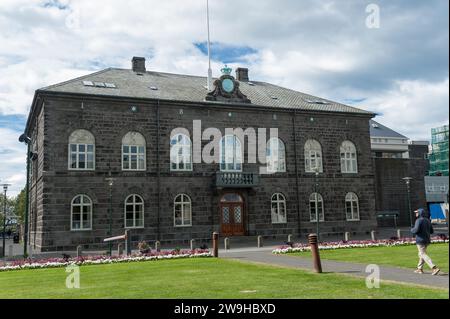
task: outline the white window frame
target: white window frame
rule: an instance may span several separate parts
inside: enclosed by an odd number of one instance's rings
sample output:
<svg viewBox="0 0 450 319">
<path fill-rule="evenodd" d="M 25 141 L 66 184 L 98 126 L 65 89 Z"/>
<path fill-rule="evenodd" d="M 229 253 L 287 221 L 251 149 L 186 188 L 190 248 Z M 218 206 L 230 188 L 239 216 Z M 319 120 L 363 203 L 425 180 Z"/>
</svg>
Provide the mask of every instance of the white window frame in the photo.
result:
<svg viewBox="0 0 450 319">
<path fill-rule="evenodd" d="M 267 141 L 266 148 L 266 165 L 268 173 L 281 173 L 286 172 L 286 159 L 285 146 L 284 142 L 280 139 L 276 137 L 272 137 Z"/>
<path fill-rule="evenodd" d="M 78 129 L 71 133 L 69 138 L 68 149 L 68 170 L 77 171 L 94 171 L 96 163 L 95 158 L 95 138 L 92 133 L 86 130 L 82 129 Z M 79 168 L 80 161 L 80 155 L 85 155 L 85 168 Z M 88 169 L 88 155 L 92 155 L 92 167 Z M 72 167 L 72 155 L 76 155 L 76 162 L 75 160 L 76 167 Z M 80 152 L 80 146 L 84 146 L 85 150 Z M 88 146 L 92 146 L 92 150 L 90 153 L 88 150 Z M 72 146 L 75 146 L 76 150 L 72 152 Z"/>
<path fill-rule="evenodd" d="M 285 196 L 281 193 L 274 193 L 271 197 L 271 212 L 272 224 L 283 224 L 287 223 L 287 217 L 286 200 Z M 284 212 L 283 214 L 279 213 L 281 212 L 281 208 L 282 208 Z M 274 203 L 276 206 L 275 212 L 274 209 Z"/>
<path fill-rule="evenodd" d="M 357 152 L 355 144 L 350 141 L 347 140 L 343 142 L 342 143 L 340 147 L 340 155 L 341 173 L 350 174 L 354 174 L 358 173 L 358 169 Z"/>
<path fill-rule="evenodd" d="M 93 206 L 92 199 L 88 196 L 84 194 L 79 194 L 74 197 L 73 198 L 71 202 L 71 210 L 70 227 L 71 231 L 91 231 L 92 229 L 92 224 Z M 75 206 L 79 206 L 80 208 L 80 228 L 73 228 L 73 207 Z M 83 223 L 83 207 L 85 207 L 86 206 L 90 206 L 89 223 L 90 227 L 88 228 L 84 228 Z M 74 204 L 75 199 L 79 197 L 81 197 L 80 200 L 80 204 Z M 89 204 L 85 206 L 84 199 L 85 198 L 89 199 Z"/>
<path fill-rule="evenodd" d="M 236 135 L 226 135 L 221 138 L 220 144 L 220 171 L 225 172 L 242 172 L 243 164 L 242 157 L 243 159 L 242 148 L 242 143 Z M 232 151 L 233 163 L 225 162 L 227 160 L 226 156 L 228 152 L 227 151 L 227 140 L 233 137 L 233 147 Z M 230 164 L 234 166 L 230 169 L 226 166 Z M 225 165 L 225 167 L 222 166 Z"/>
<path fill-rule="evenodd" d="M 190 197 L 186 194 L 179 194 L 175 196 L 174 201 L 174 227 L 191 227 L 192 225 L 192 202 Z M 177 205 L 181 205 L 181 218 L 182 224 L 177 226 L 176 221 L 176 207 Z M 185 210 L 185 204 L 189 204 L 190 214 L 189 224 L 185 223 L 185 213 L 184 208 Z M 177 202 L 178 198 L 181 198 L 181 200 Z"/>
<path fill-rule="evenodd" d="M 145 138 L 141 133 L 137 132 L 127 132 L 122 139 L 121 149 L 121 153 L 122 171 L 146 171 L 146 142 Z M 131 156 L 136 156 L 137 165 L 136 168 L 131 168 Z M 136 147 L 136 153 L 130 151 L 132 147 Z M 128 147 L 128 152 L 124 152 L 124 147 Z M 143 167 L 139 167 L 141 162 L 140 159 L 142 159 Z M 128 168 L 125 168 L 124 165 L 128 161 Z M 139 152 L 139 148 L 143 147 L 143 152 Z M 125 156 L 127 156 L 129 160 L 125 161 Z M 132 141 L 127 143 L 126 139 Z M 132 137 L 132 135 L 136 135 L 136 137 Z"/>
<path fill-rule="evenodd" d="M 319 193 L 312 193 L 309 198 L 309 208 L 310 218 L 310 222 L 317 222 L 317 217 L 316 215 L 316 219 L 312 219 L 311 205 L 313 202 L 314 208 L 314 213 L 315 215 L 317 210 L 318 212 L 319 218 L 319 222 L 323 222 L 325 221 L 324 208 L 324 203 L 322 195 Z M 316 206 L 317 204 L 317 208 L 316 210 Z M 319 208 L 321 208 L 321 212 L 320 210 Z M 321 203 L 321 205 L 318 204 Z"/>
<path fill-rule="evenodd" d="M 346 220 L 349 221 L 360 221 L 359 203 L 359 199 L 357 195 L 352 192 L 350 192 L 346 194 L 345 199 L 345 208 Z M 350 205 L 351 213 L 351 218 L 348 218 L 348 214 L 347 210 L 349 204 Z M 357 218 L 354 217 L 357 216 Z"/>
<path fill-rule="evenodd" d="M 129 229 L 137 229 L 144 228 L 144 201 L 142 197 L 140 195 L 136 194 L 131 194 L 125 199 L 124 204 L 124 228 Z M 133 208 L 133 226 L 127 226 L 127 206 L 132 206 Z M 141 206 L 141 221 L 142 225 L 140 226 L 136 226 L 136 221 L 138 220 L 136 217 L 136 210 L 137 206 Z M 140 202 L 136 202 L 136 198 L 140 198 Z M 131 197 L 133 201 L 129 202 L 129 200 Z"/>
<path fill-rule="evenodd" d="M 187 135 L 179 133 L 173 136 L 170 140 L 170 171 L 193 171 L 192 152 L 192 144 L 191 139 Z M 176 162 L 172 161 L 173 152 L 176 152 L 175 157 L 176 155 Z M 184 163 L 184 168 L 180 168 L 180 163 Z M 182 150 L 182 154 L 180 156 L 179 152 L 180 148 Z M 181 143 L 179 138 L 181 135 Z M 173 165 L 177 165 L 174 169 Z"/>
<path fill-rule="evenodd" d="M 318 163 L 319 165 L 319 173 L 323 173 L 323 162 L 322 149 L 321 145 L 317 140 L 313 139 L 310 139 L 305 142 L 304 148 L 305 164 L 305 172 L 308 173 L 315 173 L 315 170 Z M 313 161 L 317 164 L 313 166 L 312 164 Z"/>
</svg>

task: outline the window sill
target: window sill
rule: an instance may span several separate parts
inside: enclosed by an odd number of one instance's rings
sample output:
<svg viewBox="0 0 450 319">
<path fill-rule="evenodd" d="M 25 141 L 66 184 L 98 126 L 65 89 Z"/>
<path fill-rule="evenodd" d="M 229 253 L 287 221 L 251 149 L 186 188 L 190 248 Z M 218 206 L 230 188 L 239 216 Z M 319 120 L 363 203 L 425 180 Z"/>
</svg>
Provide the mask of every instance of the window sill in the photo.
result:
<svg viewBox="0 0 450 319">
<path fill-rule="evenodd" d="M 345 221 L 350 222 L 358 222 L 361 220 L 359 219 L 348 219 Z"/>
<path fill-rule="evenodd" d="M 133 226 L 135 227 L 131 226 L 129 227 L 123 227 L 126 229 L 143 229 L 146 227 L 142 226 Z"/>
<path fill-rule="evenodd" d="M 80 232 L 88 231 L 92 231 L 92 228 L 88 228 L 90 229 L 71 229 L 71 232 L 77 232 L 82 231 Z"/>
<path fill-rule="evenodd" d="M 193 226 L 191 225 L 174 225 L 174 227 L 178 228 L 191 227 Z"/>
</svg>

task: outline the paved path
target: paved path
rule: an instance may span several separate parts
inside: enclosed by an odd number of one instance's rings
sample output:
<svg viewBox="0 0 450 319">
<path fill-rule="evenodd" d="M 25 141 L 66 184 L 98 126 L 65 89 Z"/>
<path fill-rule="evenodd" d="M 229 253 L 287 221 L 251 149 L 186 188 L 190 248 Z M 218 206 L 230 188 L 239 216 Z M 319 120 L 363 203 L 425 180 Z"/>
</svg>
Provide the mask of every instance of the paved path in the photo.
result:
<svg viewBox="0 0 450 319">
<path fill-rule="evenodd" d="M 290 255 L 276 255 L 271 253 L 275 246 L 271 247 L 255 248 L 245 248 L 229 250 L 219 250 L 219 256 L 223 258 L 230 258 L 243 261 L 263 263 L 273 265 L 300 269 L 313 270 L 312 258 L 299 257 Z M 430 270 L 425 269 L 426 274 L 422 275 L 416 274 L 412 270 L 386 266 L 380 266 L 380 280 L 392 281 L 411 284 L 429 286 L 437 288 L 449 288 L 449 278 L 448 274 L 441 274 L 438 276 L 432 276 Z M 365 271 L 367 264 L 361 264 L 326 260 L 322 260 L 322 266 L 323 272 L 327 272 L 350 275 L 360 277 L 366 277 L 369 275 Z"/>
</svg>

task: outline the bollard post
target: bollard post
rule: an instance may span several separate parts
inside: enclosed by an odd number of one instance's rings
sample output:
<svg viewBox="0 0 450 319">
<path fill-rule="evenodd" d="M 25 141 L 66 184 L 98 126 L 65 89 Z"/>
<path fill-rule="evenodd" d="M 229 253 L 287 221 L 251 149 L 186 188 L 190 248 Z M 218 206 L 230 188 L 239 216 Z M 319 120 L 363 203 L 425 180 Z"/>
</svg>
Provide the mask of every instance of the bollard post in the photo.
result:
<svg viewBox="0 0 450 319">
<path fill-rule="evenodd" d="M 213 242 L 213 257 L 218 257 L 218 244 L 219 234 L 217 232 L 213 232 L 212 238 Z"/>
<path fill-rule="evenodd" d="M 230 248 L 230 241 L 228 237 L 224 238 L 224 248 L 225 250 L 229 250 Z"/>
<path fill-rule="evenodd" d="M 8 253 L 9 257 L 13 257 L 13 245 L 9 245 L 8 249 Z"/>
<path fill-rule="evenodd" d="M 401 229 L 397 229 L 397 236 L 399 240 L 401 237 Z"/>
<path fill-rule="evenodd" d="M 193 250 L 195 249 L 195 239 L 191 239 L 190 242 L 190 249 Z"/>
<path fill-rule="evenodd" d="M 373 230 L 371 232 L 371 237 L 372 241 L 375 241 L 376 239 L 376 232 L 377 231 Z"/>
<path fill-rule="evenodd" d="M 345 232 L 344 235 L 344 239 L 345 241 L 349 241 L 350 239 L 350 232 Z"/>
<path fill-rule="evenodd" d="M 320 273 L 322 273 L 322 269 L 319 252 L 317 234 L 309 234 L 308 237 L 308 241 L 310 245 L 313 259 L 313 263 L 315 272 Z"/>
<path fill-rule="evenodd" d="M 288 243 L 292 242 L 292 234 L 289 234 L 287 240 Z"/>
<path fill-rule="evenodd" d="M 120 243 L 118 245 L 118 256 L 122 256 L 123 254 L 123 245 L 124 244 Z"/>
<path fill-rule="evenodd" d="M 257 238 L 257 247 L 259 248 L 263 247 L 263 240 L 262 236 L 259 235 Z"/>
<path fill-rule="evenodd" d="M 77 257 L 82 257 L 82 246 L 80 245 L 78 245 L 76 250 L 77 252 Z"/>
<path fill-rule="evenodd" d="M 126 230 L 125 233 L 125 247 L 126 253 L 127 255 L 131 255 L 132 251 L 131 246 L 131 234 L 130 230 Z"/>
<path fill-rule="evenodd" d="M 156 241 L 155 244 L 155 250 L 158 252 L 160 252 L 161 248 L 159 247 L 161 246 L 160 241 Z"/>
</svg>

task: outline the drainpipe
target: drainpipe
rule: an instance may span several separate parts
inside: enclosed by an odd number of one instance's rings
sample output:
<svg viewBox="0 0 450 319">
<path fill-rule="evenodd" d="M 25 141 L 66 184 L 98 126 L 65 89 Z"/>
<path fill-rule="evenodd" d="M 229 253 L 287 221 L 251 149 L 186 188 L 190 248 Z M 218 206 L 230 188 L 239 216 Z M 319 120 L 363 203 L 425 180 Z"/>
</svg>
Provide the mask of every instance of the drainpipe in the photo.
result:
<svg viewBox="0 0 450 319">
<path fill-rule="evenodd" d="M 161 240 L 160 239 L 160 190 L 161 192 L 160 185 L 160 101 L 158 98 L 157 103 L 157 144 L 156 146 L 157 150 L 156 155 L 157 153 L 157 241 Z"/>
<path fill-rule="evenodd" d="M 294 138 L 294 150 L 295 166 L 296 182 L 296 186 L 297 206 L 297 212 L 298 224 L 297 222 L 298 228 L 298 236 L 300 236 L 301 222 L 300 205 L 299 184 L 299 177 L 298 160 L 297 149 L 296 128 L 296 120 L 295 122 L 296 115 L 296 111 L 294 110 L 292 119 L 292 123 Z"/>
</svg>

